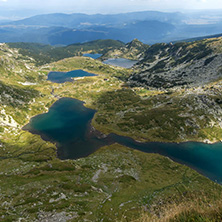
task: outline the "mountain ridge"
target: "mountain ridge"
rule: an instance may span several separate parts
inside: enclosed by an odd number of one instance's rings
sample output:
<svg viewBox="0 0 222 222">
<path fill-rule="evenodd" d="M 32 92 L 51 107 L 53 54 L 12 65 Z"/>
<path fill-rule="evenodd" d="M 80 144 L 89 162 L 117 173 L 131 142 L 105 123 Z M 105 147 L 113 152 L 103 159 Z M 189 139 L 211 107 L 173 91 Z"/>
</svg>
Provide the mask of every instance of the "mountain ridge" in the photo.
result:
<svg viewBox="0 0 222 222">
<path fill-rule="evenodd" d="M 138 63 L 134 67 L 136 71 L 129 79 L 129 84 L 137 86 L 142 85 L 145 87 L 163 88 L 182 87 L 190 87 L 199 85 L 203 85 L 212 81 L 216 80 L 221 77 L 221 67 L 220 60 L 222 55 L 220 50 L 221 48 L 222 38 L 216 38 L 212 39 L 211 38 L 192 42 L 181 42 L 165 44 L 155 44 L 148 48 L 143 59 Z"/>
</svg>

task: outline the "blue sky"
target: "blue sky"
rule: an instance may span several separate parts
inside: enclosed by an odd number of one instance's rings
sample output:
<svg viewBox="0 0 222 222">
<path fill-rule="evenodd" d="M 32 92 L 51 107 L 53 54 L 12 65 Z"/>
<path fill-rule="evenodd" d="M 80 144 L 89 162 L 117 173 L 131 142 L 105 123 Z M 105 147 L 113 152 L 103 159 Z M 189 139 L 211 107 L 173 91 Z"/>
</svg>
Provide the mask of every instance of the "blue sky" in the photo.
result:
<svg viewBox="0 0 222 222">
<path fill-rule="evenodd" d="M 38 12 L 46 13 L 51 12 L 65 12 L 67 13 L 80 12 L 92 14 L 97 13 L 115 13 L 131 11 L 143 11 L 147 10 L 170 11 L 177 11 L 197 9 L 217 9 L 222 8 L 222 0 L 0 0 L 0 14 L 3 10 L 30 10 Z"/>
</svg>

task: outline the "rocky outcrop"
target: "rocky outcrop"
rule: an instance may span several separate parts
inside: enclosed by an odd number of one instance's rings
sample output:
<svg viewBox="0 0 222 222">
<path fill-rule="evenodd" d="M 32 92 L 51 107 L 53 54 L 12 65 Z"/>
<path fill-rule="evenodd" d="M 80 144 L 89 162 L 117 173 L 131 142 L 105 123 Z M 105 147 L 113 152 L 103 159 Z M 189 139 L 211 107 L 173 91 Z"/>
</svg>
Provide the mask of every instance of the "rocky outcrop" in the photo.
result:
<svg viewBox="0 0 222 222">
<path fill-rule="evenodd" d="M 128 81 L 129 85 L 134 86 L 143 86 L 149 88 L 171 88 L 176 86 L 183 87 L 190 87 L 202 85 L 210 82 L 216 80 L 222 76 L 222 53 L 219 52 L 213 49 L 211 45 L 209 40 L 200 41 L 191 43 L 161 44 L 156 44 L 150 47 L 145 53 L 144 59 L 134 66 L 136 71 L 130 77 Z"/>
<path fill-rule="evenodd" d="M 145 54 L 144 54 L 147 49 L 149 48 L 149 45 L 147 45 L 141 42 L 137 39 L 134 39 L 134 40 L 126 44 L 125 46 L 118 49 L 110 50 L 106 53 L 99 59 L 104 60 L 111 58 L 122 58 L 134 60 L 142 60 L 140 59 L 144 58 Z"/>
</svg>

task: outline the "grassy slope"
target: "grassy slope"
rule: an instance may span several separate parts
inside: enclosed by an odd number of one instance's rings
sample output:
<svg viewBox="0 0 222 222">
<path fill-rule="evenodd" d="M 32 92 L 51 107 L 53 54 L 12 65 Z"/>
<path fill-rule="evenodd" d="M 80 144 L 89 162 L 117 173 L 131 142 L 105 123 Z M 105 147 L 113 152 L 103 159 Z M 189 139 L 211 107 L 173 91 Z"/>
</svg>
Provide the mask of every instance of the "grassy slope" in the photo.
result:
<svg viewBox="0 0 222 222">
<path fill-rule="evenodd" d="M 38 212 L 50 212 L 54 211 L 54 214 L 63 212 L 75 221 L 81 221 L 84 219 L 88 219 L 92 221 L 110 221 L 139 218 L 143 209 L 150 210 L 154 213 L 165 207 L 168 203 L 179 203 L 189 201 L 193 201 L 201 195 L 207 201 L 213 202 L 220 199 L 221 187 L 217 185 L 190 169 L 181 165 L 175 163 L 164 157 L 154 154 L 146 154 L 117 145 L 113 145 L 109 147 L 105 147 L 88 157 L 78 160 L 73 160 L 61 161 L 55 158 L 55 147 L 36 138 L 25 133 L 22 135 L 26 140 L 26 144 L 20 144 L 23 148 L 27 149 L 28 153 L 16 151 L 10 159 L 2 159 L 0 163 L 2 171 L 0 176 L 1 186 L 1 203 L 0 216 L 6 221 L 18 219 L 18 217 L 30 220 L 38 216 Z M 16 150 L 20 149 L 16 143 Z"/>
<path fill-rule="evenodd" d="M 29 70 L 24 64 L 24 59 L 17 58 L 11 59 L 15 64 L 19 62 L 22 72 L 14 73 L 10 66 L 4 65 L 4 71 L 0 81 L 16 88 L 40 92 L 35 99 L 23 100 L 26 107 L 23 111 L 24 116 L 13 115 L 16 109 L 6 103 L 5 107 L 7 114 L 14 117 L 20 125 L 17 129 L 6 126 L 0 136 L 1 145 L 0 160 L 1 171 L 0 178 L 1 197 L 0 213 L 3 221 L 9 221 L 24 218 L 27 222 L 35 218 L 45 218 L 53 214 L 59 218 L 65 218 L 64 214 L 73 221 L 80 221 L 86 219 L 93 221 L 99 220 L 110 221 L 120 220 L 127 221 L 139 218 L 143 210 L 149 210 L 154 216 L 159 214 L 171 204 L 175 204 L 183 206 L 190 202 L 199 204 L 204 208 L 210 204 L 214 206 L 221 197 L 221 187 L 217 185 L 190 169 L 171 161 L 167 158 L 152 154 L 146 154 L 123 147 L 117 144 L 101 149 L 87 158 L 76 160 L 61 161 L 56 158 L 56 147 L 52 144 L 44 141 L 38 136 L 23 131 L 19 128 L 29 121 L 29 117 L 43 112 L 56 100 L 50 93 L 52 86 L 58 96 L 68 96 L 86 101 L 86 106 L 98 109 L 102 118 L 111 121 L 116 111 L 123 112 L 132 105 L 143 112 L 151 106 L 150 98 L 155 101 L 157 97 L 161 99 L 162 92 L 144 90 L 140 89 L 136 90 L 137 94 L 148 98 L 148 100 L 142 100 L 130 90 L 122 90 L 124 75 L 129 75 L 131 71 L 120 68 L 111 67 L 89 58 L 76 57 L 67 59 L 41 67 L 33 67 Z M 80 68 L 88 71 L 95 72 L 99 76 L 80 79 L 73 83 L 55 84 L 45 81 L 48 70 L 67 71 Z M 27 82 L 27 76 L 38 84 L 37 85 L 23 86 L 17 82 Z M 141 129 L 135 124 L 132 128 L 130 135 L 137 135 Z M 124 130 L 112 125 L 112 130 L 117 129 L 121 134 Z M 111 113 L 105 103 L 115 108 Z M 14 78 L 9 78 L 10 73 L 14 74 Z M 105 131 L 107 125 L 100 126 Z M 31 61 L 25 61 L 31 67 Z M 23 108 L 16 107 L 18 112 Z M 132 118 L 136 118 L 132 111 Z"/>
<path fill-rule="evenodd" d="M 119 134 L 132 137 L 137 140 L 148 141 L 180 142 L 183 141 L 203 141 L 204 139 L 208 139 L 212 141 L 217 141 L 221 140 L 222 131 L 220 126 L 221 104 L 219 102 L 221 99 L 221 91 L 220 87 L 215 94 L 216 86 L 220 86 L 221 82 L 214 84 L 214 87 L 208 86 L 197 91 L 191 89 L 178 92 L 159 92 L 137 89 L 132 90 L 130 89 L 123 89 L 113 92 L 107 92 L 102 94 L 96 102 L 95 106 L 100 108 L 99 109 L 93 121 L 94 126 L 104 132 L 109 133 L 113 132 Z M 138 94 L 144 95 L 142 99 Z"/>
</svg>

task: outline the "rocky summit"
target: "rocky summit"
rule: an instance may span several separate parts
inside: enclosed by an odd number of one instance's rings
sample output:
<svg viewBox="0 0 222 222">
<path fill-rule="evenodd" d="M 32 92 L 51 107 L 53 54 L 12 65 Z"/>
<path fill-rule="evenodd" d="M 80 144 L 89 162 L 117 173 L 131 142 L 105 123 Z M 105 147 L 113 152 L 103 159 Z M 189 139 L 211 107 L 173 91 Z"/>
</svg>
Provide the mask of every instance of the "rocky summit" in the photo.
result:
<svg viewBox="0 0 222 222">
<path fill-rule="evenodd" d="M 114 49 L 114 50 L 112 49 L 108 51 L 99 59 L 104 60 L 105 60 L 109 58 L 122 58 L 134 60 L 139 60 L 143 58 L 144 58 L 146 50 L 151 46 L 148 45 L 143 43 L 137 39 L 134 39 L 134 40 L 128 43 L 121 47 Z"/>
</svg>

